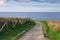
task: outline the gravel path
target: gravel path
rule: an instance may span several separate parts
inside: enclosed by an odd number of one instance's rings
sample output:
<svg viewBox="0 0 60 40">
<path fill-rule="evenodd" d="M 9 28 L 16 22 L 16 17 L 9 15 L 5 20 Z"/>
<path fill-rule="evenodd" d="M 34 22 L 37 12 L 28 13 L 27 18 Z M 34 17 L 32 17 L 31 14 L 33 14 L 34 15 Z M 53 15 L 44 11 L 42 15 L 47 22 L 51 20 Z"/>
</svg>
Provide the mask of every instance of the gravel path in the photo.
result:
<svg viewBox="0 0 60 40">
<path fill-rule="evenodd" d="M 35 27 L 34 27 L 27 32 L 21 37 L 18 39 L 16 40 L 46 40 L 44 37 L 42 30 L 42 26 L 40 25 L 41 24 L 37 22 Z"/>
</svg>

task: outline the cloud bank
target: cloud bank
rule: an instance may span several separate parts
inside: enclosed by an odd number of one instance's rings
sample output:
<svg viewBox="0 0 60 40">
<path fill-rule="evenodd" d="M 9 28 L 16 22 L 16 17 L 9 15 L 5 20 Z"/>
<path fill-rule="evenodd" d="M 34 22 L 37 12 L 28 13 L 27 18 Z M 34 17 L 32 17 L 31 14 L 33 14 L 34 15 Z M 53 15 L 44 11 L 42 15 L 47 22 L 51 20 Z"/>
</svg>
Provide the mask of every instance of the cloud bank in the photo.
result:
<svg viewBox="0 0 60 40">
<path fill-rule="evenodd" d="M 56 3 L 47 3 L 48 0 L 7 0 L 7 1 L 5 1 L 5 3 L 3 5 L 0 5 L 0 12 L 60 12 L 60 3 L 56 4 Z M 17 1 L 24 1 L 24 2 L 17 2 Z M 37 2 L 37 1 L 41 1 L 41 2 Z M 49 1 L 52 1 L 52 0 L 49 0 Z M 27 3 L 26 1 L 28 1 Z M 43 3 L 42 1 L 44 1 Z M 58 0 L 57 0 L 58 1 Z M 46 1 L 46 2 L 45 2 Z"/>
<path fill-rule="evenodd" d="M 23 7 L 25 8 L 21 7 L 1 7 L 0 10 L 1 8 L 0 12 L 60 12 L 60 8 L 42 8 L 30 7 Z"/>
</svg>

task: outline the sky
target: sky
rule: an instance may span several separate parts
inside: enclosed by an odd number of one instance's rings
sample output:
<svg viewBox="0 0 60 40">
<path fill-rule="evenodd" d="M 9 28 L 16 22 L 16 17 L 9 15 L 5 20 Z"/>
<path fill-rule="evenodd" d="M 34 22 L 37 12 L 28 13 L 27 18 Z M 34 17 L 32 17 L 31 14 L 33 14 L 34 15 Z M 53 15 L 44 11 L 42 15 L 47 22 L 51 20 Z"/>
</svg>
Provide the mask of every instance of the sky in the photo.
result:
<svg viewBox="0 0 60 40">
<path fill-rule="evenodd" d="M 60 12 L 60 0 L 0 0 L 0 12 Z"/>
</svg>

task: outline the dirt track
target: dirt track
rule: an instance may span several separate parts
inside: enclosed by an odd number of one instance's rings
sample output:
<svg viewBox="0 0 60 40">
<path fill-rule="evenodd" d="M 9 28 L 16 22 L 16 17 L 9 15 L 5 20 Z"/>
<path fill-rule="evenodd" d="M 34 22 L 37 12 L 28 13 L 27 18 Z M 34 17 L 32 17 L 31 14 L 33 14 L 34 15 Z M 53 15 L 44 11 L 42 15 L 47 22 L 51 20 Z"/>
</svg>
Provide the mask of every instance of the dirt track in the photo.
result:
<svg viewBox="0 0 60 40">
<path fill-rule="evenodd" d="M 27 32 L 21 37 L 18 39 L 16 40 L 46 40 L 44 37 L 42 29 L 42 27 L 39 22 L 37 22 L 35 27 L 34 27 Z"/>
</svg>

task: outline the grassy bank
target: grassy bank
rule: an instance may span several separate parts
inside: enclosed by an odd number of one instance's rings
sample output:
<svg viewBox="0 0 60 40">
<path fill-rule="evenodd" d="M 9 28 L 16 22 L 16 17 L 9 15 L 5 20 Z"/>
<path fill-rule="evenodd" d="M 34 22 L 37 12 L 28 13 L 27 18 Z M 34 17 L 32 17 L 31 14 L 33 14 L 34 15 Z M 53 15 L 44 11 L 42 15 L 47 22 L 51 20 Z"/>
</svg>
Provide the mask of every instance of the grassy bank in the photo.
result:
<svg viewBox="0 0 60 40">
<path fill-rule="evenodd" d="M 5 28 L 0 32 L 0 40 L 15 40 L 15 39 L 23 34 L 28 30 L 36 24 L 32 21 L 29 22 L 25 22 L 27 23 L 21 24 L 17 23 L 16 27 L 14 28 L 11 27 L 13 26 L 9 26 L 8 30 L 7 28 Z"/>
<path fill-rule="evenodd" d="M 60 33 L 58 33 L 55 31 L 53 31 L 53 27 L 49 26 L 51 25 L 48 26 L 48 23 L 44 21 L 39 21 L 42 23 L 43 27 L 43 31 L 45 36 L 46 36 L 51 40 L 60 40 Z"/>
</svg>

